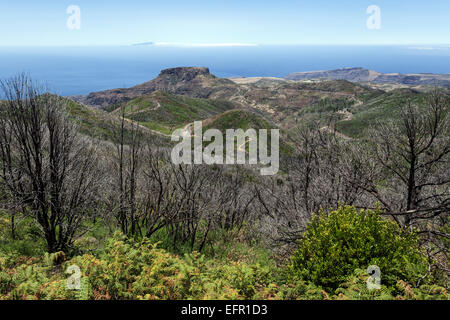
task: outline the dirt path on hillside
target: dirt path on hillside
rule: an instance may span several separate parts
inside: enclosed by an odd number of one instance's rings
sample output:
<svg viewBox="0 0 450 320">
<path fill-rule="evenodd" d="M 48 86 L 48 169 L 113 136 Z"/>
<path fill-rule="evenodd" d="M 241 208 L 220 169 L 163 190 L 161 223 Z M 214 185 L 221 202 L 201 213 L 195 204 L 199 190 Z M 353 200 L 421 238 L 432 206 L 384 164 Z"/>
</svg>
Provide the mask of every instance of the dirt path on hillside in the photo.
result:
<svg viewBox="0 0 450 320">
<path fill-rule="evenodd" d="M 127 118 L 124 118 L 126 122 L 136 125 L 141 129 L 145 131 L 149 132 L 166 137 L 171 137 L 171 135 L 168 135 L 163 133 L 156 130 L 154 130 L 142 125 L 138 122 Z"/>
<path fill-rule="evenodd" d="M 325 131 L 331 134 L 333 134 L 337 136 L 346 140 L 351 140 L 352 138 L 335 130 L 329 126 L 325 126 L 321 128 L 320 127 L 320 131 Z"/>
<path fill-rule="evenodd" d="M 352 139 L 352 138 L 340 132 L 329 126 L 325 126 L 319 129 L 322 131 L 325 131 L 329 133 L 334 134 L 339 137 L 348 140 Z M 353 113 L 347 110 L 348 109 L 345 109 L 337 111 L 338 114 L 340 114 L 344 115 L 344 119 L 342 119 L 338 122 L 345 121 L 351 121 L 353 118 Z M 351 107 L 357 107 L 362 105 L 363 103 L 362 101 L 356 98 L 355 97 L 356 103 Z"/>
<path fill-rule="evenodd" d="M 145 108 L 141 110 L 136 111 L 128 113 L 127 114 L 128 116 L 146 112 L 150 110 L 153 111 L 157 110 L 157 109 L 161 108 L 161 105 L 159 101 L 155 100 L 152 101 L 156 103 L 156 107 L 155 107 L 151 109 Z"/>
<path fill-rule="evenodd" d="M 245 148 L 245 146 L 246 144 L 251 142 L 253 140 L 250 138 L 247 139 L 249 140 L 245 140 L 242 144 L 237 147 L 237 149 L 246 152 L 244 153 L 248 153 L 248 152 Z"/>
</svg>

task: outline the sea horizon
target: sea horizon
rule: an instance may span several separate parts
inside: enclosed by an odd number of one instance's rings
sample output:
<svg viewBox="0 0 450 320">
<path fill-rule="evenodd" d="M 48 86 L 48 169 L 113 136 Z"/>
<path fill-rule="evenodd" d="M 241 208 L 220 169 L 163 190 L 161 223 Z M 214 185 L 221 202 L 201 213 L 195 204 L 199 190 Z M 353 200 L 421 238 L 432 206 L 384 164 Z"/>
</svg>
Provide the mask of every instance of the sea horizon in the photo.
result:
<svg viewBox="0 0 450 320">
<path fill-rule="evenodd" d="M 81 95 L 100 90 L 129 87 L 148 81 L 158 76 L 160 71 L 166 68 L 196 66 L 209 68 L 211 73 L 219 77 L 229 78 L 236 77 L 284 77 L 290 73 L 358 67 L 364 68 L 384 73 L 433 73 L 446 74 L 450 73 L 450 45 L 411 44 L 407 45 L 246 45 L 203 46 L 153 45 L 30 47 L 0 47 L 0 79 L 9 78 L 19 73 L 27 73 L 34 79 L 45 84 L 51 91 L 64 96 Z"/>
</svg>

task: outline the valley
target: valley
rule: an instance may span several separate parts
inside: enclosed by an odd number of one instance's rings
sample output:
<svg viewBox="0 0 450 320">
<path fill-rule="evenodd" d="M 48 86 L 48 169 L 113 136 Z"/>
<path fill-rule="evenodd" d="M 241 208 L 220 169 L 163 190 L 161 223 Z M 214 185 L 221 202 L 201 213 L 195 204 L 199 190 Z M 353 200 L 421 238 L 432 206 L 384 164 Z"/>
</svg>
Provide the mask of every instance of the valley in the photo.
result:
<svg viewBox="0 0 450 320">
<path fill-rule="evenodd" d="M 256 117 L 260 117 L 275 127 L 288 131 L 311 121 L 320 123 L 322 128 L 346 138 L 360 136 L 371 121 L 392 116 L 395 111 L 395 104 L 402 99 L 410 99 L 417 101 L 434 87 L 406 85 L 401 82 L 385 84 L 366 82 L 381 77 L 380 73 L 371 72 L 361 68 L 352 68 L 324 72 L 300 73 L 289 75 L 285 79 L 266 77 L 224 79 L 212 75 L 207 68 L 193 67 L 181 67 L 161 71 L 157 78 L 131 88 L 122 88 L 90 93 L 84 96 L 70 97 L 75 101 L 93 109 L 104 110 L 116 117 L 122 109 L 128 121 L 135 121 L 157 134 L 168 136 L 176 129 L 198 120 L 208 123 L 216 120 L 232 110 L 240 110 L 253 113 Z M 446 79 L 445 76 L 436 75 L 436 79 Z M 449 88 L 442 88 L 445 92 L 450 93 Z M 433 78 L 429 75 L 423 77 Z"/>
</svg>

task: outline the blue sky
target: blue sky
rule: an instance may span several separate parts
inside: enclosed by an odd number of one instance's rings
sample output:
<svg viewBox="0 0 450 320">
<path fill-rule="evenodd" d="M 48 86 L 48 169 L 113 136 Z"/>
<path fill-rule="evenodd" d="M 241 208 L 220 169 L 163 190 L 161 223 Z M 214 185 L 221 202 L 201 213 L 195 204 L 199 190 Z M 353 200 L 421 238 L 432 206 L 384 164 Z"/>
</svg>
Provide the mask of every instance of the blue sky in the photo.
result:
<svg viewBox="0 0 450 320">
<path fill-rule="evenodd" d="M 108 0 L 2 0 L 0 4 L 0 46 L 68 46 L 91 45 L 125 45 L 147 41 L 158 42 L 207 44 L 229 43 L 280 44 L 312 44 L 316 45 L 351 44 L 363 45 L 384 44 L 450 44 L 450 0 L 342 0 L 338 1 L 332 0 L 277 0 L 271 1 L 257 0 L 147 0 L 143 1 L 133 0 L 122 1 Z M 366 8 L 370 5 L 378 5 L 381 10 L 381 30 L 369 30 L 366 26 L 367 15 Z M 65 11 L 69 5 L 78 5 L 81 10 L 81 30 L 69 30 L 65 24 L 69 16 Z"/>
</svg>

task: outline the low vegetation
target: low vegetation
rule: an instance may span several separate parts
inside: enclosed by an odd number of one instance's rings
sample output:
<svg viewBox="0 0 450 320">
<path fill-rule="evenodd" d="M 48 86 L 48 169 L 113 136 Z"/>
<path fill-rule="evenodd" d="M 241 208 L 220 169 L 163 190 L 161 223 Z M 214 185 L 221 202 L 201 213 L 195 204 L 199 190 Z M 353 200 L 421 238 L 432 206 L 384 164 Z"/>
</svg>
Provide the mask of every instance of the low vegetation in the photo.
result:
<svg viewBox="0 0 450 320">
<path fill-rule="evenodd" d="M 117 114 L 123 112 L 128 119 L 136 121 L 149 128 L 163 133 L 169 135 L 176 129 L 195 121 L 202 120 L 226 111 L 233 108 L 232 104 L 227 102 L 221 102 L 207 99 L 191 98 L 177 95 L 165 92 L 156 91 L 150 95 L 136 98 L 117 108 L 113 113 Z"/>
<path fill-rule="evenodd" d="M 255 247 L 244 241 L 233 242 L 233 248 L 224 248 L 217 238 L 216 250 L 224 250 L 219 254 L 191 252 L 177 254 L 159 247 L 165 244 L 148 238 L 138 239 L 129 238 L 118 232 L 106 240 L 105 248 L 67 258 L 63 251 L 51 254 L 45 253 L 36 257 L 22 256 L 16 251 L 2 252 L 0 256 L 0 299 L 212 299 L 422 299 L 448 299 L 448 290 L 433 283 L 435 279 L 424 279 L 418 286 L 415 282 L 425 274 L 418 266 L 425 266 L 426 258 L 419 250 L 412 234 L 404 233 L 391 223 L 381 218 L 377 212 L 358 213 L 353 207 L 341 207 L 328 216 L 319 215 L 312 221 L 292 258 L 292 265 L 277 266 L 264 248 L 255 253 Z M 367 290 L 368 275 L 365 270 L 369 263 L 377 263 L 383 271 L 381 289 Z M 71 277 L 66 272 L 73 264 L 81 269 L 80 290 L 70 290 L 67 285 Z M 228 241 L 241 233 L 222 234 Z M 346 229 L 354 230 L 346 234 Z M 378 242 L 379 237 L 386 242 Z M 359 250 L 360 254 L 350 252 Z"/>
</svg>

